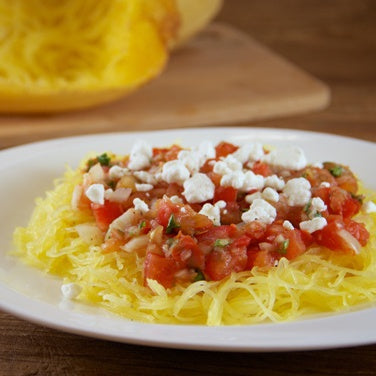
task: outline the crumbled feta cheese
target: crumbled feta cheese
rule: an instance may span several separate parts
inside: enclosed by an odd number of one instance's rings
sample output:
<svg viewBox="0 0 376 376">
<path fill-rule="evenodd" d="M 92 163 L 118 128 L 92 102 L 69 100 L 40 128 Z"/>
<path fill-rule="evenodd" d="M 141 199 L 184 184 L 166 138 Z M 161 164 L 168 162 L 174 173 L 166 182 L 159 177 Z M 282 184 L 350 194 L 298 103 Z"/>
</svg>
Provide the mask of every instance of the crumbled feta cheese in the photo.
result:
<svg viewBox="0 0 376 376">
<path fill-rule="evenodd" d="M 314 233 L 316 231 L 323 229 L 327 224 L 327 220 L 323 217 L 316 217 L 307 221 L 304 221 L 299 224 L 300 229 L 306 231 L 310 233 Z"/>
<path fill-rule="evenodd" d="M 236 159 L 243 164 L 249 161 L 255 161 L 259 160 L 263 157 L 264 153 L 263 146 L 259 143 L 250 143 L 252 144 L 247 144 L 240 146 L 238 150 L 231 154 Z"/>
<path fill-rule="evenodd" d="M 288 230 L 293 230 L 294 228 L 294 227 L 290 221 L 286 220 L 283 223 L 283 227 Z"/>
<path fill-rule="evenodd" d="M 147 184 L 151 184 L 153 185 L 157 184 L 157 179 L 151 173 L 144 171 L 135 171 L 133 174 L 134 176 L 142 182 Z"/>
<path fill-rule="evenodd" d="M 263 188 L 264 186 L 264 177 L 261 175 L 254 174 L 254 172 L 252 171 L 246 171 L 244 174 L 244 182 L 242 187 L 241 188 L 242 191 L 247 192 L 257 189 L 258 190 Z"/>
<path fill-rule="evenodd" d="M 68 284 L 63 284 L 61 287 L 61 291 L 64 298 L 69 299 L 73 299 L 77 297 L 81 292 L 82 291 L 82 287 L 75 283 L 66 283 Z"/>
<path fill-rule="evenodd" d="M 258 220 L 259 221 L 267 224 L 271 224 L 275 220 L 277 213 L 275 208 L 270 204 L 266 201 L 262 199 L 255 199 L 249 209 L 249 210 L 243 213 L 241 219 L 246 223 Z"/>
<path fill-rule="evenodd" d="M 262 197 L 262 196 L 261 192 L 255 192 L 255 193 L 247 195 L 245 198 L 245 201 L 250 204 L 256 199 L 261 199 Z"/>
<path fill-rule="evenodd" d="M 203 206 L 199 213 L 200 214 L 207 216 L 214 224 L 214 225 L 219 226 L 220 224 L 220 209 L 218 206 L 207 203 L 203 205 Z"/>
<path fill-rule="evenodd" d="M 371 213 L 375 213 L 376 211 L 376 204 L 372 201 L 368 201 L 363 204 L 363 211 L 368 214 Z"/>
<path fill-rule="evenodd" d="M 143 141 L 139 141 L 134 144 L 134 145 L 131 151 L 129 160 L 128 167 L 133 170 L 140 170 L 150 166 L 150 160 L 152 157 L 152 149 L 150 145 Z"/>
<path fill-rule="evenodd" d="M 290 147 L 278 149 L 272 151 L 268 154 L 263 157 L 261 160 L 272 165 L 288 169 L 298 170 L 303 168 L 307 166 L 307 161 L 303 151 L 300 147 L 292 146 L 294 147 Z"/>
<path fill-rule="evenodd" d="M 136 191 L 143 192 L 147 192 L 153 189 L 154 187 L 153 185 L 149 184 L 140 184 L 136 183 L 135 185 Z"/>
<path fill-rule="evenodd" d="M 209 200 L 213 199 L 214 195 L 215 187 L 213 183 L 208 176 L 202 173 L 195 173 L 191 178 L 187 179 L 184 183 L 184 190 L 183 194 L 189 203 L 200 203 Z"/>
<path fill-rule="evenodd" d="M 123 168 L 119 166 L 115 165 L 116 166 L 112 166 L 109 171 L 109 175 L 110 179 L 115 180 L 120 179 L 124 176 L 130 173 L 128 168 Z"/>
<path fill-rule="evenodd" d="M 312 167 L 321 169 L 325 166 L 322 165 L 324 164 L 320 162 L 316 162 L 311 165 Z"/>
<path fill-rule="evenodd" d="M 143 214 L 149 211 L 149 208 L 147 204 L 142 200 L 138 198 L 135 198 L 133 201 L 133 203 L 135 210 L 139 211 Z"/>
<path fill-rule="evenodd" d="M 320 187 L 323 187 L 328 188 L 332 185 L 328 182 L 322 182 L 320 185 Z"/>
<path fill-rule="evenodd" d="M 193 150 L 200 156 L 200 164 L 203 165 L 206 161 L 208 159 L 212 159 L 216 157 L 216 152 L 213 143 L 209 141 L 204 141 L 199 144 L 197 149 Z"/>
<path fill-rule="evenodd" d="M 162 175 L 162 179 L 168 183 L 175 183 L 182 184 L 189 178 L 190 174 L 189 170 L 186 167 L 181 161 L 177 160 L 167 161 L 163 166 Z"/>
<path fill-rule="evenodd" d="M 314 197 L 311 201 L 311 204 L 309 212 L 309 217 L 312 218 L 318 213 L 320 213 L 326 210 L 327 208 L 327 206 L 322 199 L 318 197 Z"/>
<path fill-rule="evenodd" d="M 213 167 L 213 172 L 214 172 L 221 175 L 227 174 L 236 171 L 242 170 L 242 163 L 240 162 L 230 154 L 221 160 L 216 162 Z"/>
<path fill-rule="evenodd" d="M 182 204 L 183 202 L 183 201 L 179 196 L 175 195 L 170 197 L 169 196 L 170 201 L 175 204 Z"/>
<path fill-rule="evenodd" d="M 104 200 L 105 190 L 103 184 L 93 184 L 86 190 L 85 194 L 91 202 L 102 205 L 104 204 Z"/>
<path fill-rule="evenodd" d="M 308 180 L 304 178 L 295 178 L 288 181 L 283 189 L 283 193 L 286 195 L 287 199 L 288 205 L 293 206 L 302 206 L 308 203 L 311 197 L 311 186 Z"/>
<path fill-rule="evenodd" d="M 199 154 L 198 154 L 193 151 L 183 150 L 179 152 L 178 156 L 178 160 L 180 160 L 187 169 L 192 173 L 198 172 L 200 168 L 200 158 Z"/>
<path fill-rule="evenodd" d="M 262 193 L 262 197 L 266 200 L 274 202 L 278 202 L 279 200 L 279 195 L 277 191 L 272 188 L 268 187 L 264 189 Z"/>
<path fill-rule="evenodd" d="M 222 176 L 220 183 L 220 185 L 225 187 L 230 186 L 236 189 L 239 189 L 243 187 L 245 180 L 245 176 L 243 172 L 241 171 L 233 171 Z"/>
<path fill-rule="evenodd" d="M 284 188 L 285 184 L 285 181 L 277 176 L 278 175 L 272 175 L 264 178 L 264 186 L 272 188 L 278 191 L 280 191 Z"/>
<path fill-rule="evenodd" d="M 187 208 L 183 207 L 179 210 L 183 213 L 186 213 L 186 209 Z"/>
<path fill-rule="evenodd" d="M 217 207 L 220 209 L 224 209 L 227 205 L 227 204 L 224 200 L 220 200 L 216 202 L 215 205 Z"/>
</svg>

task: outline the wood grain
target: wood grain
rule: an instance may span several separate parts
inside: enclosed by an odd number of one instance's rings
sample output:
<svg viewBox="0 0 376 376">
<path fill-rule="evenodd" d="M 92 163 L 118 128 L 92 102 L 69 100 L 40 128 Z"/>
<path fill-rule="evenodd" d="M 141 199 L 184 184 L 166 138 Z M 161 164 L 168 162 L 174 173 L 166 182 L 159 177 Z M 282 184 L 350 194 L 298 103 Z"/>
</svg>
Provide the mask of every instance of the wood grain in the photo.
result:
<svg viewBox="0 0 376 376">
<path fill-rule="evenodd" d="M 251 0 L 228 0 L 220 16 L 221 21 L 230 22 L 330 85 L 333 98 L 331 104 L 325 111 L 277 120 L 239 124 L 246 126 L 282 127 L 314 130 L 352 136 L 376 141 L 376 2 L 372 0 Z M 216 353 L 150 348 L 113 343 L 63 333 L 25 322 L 5 313 L 0 313 L 0 376 L 37 375 L 195 375 L 246 375 L 279 376 L 286 375 L 299 376 L 304 375 L 367 376 L 376 374 L 376 345 L 345 349 L 271 354 Z M 26 129 L 23 140 L 13 139 L 14 144 L 28 140 Z"/>
<path fill-rule="evenodd" d="M 132 95 L 107 105 L 88 110 L 72 112 L 62 114 L 25 116 L 0 116 L 0 147 L 10 146 L 15 143 L 67 135 L 110 131 L 149 130 L 193 126 L 212 125 L 260 119 L 272 118 L 316 110 L 324 108 L 329 103 L 329 91 L 328 87 L 289 62 L 258 43 L 246 34 L 223 24 L 214 24 L 186 45 L 175 51 L 164 74 Z"/>
</svg>

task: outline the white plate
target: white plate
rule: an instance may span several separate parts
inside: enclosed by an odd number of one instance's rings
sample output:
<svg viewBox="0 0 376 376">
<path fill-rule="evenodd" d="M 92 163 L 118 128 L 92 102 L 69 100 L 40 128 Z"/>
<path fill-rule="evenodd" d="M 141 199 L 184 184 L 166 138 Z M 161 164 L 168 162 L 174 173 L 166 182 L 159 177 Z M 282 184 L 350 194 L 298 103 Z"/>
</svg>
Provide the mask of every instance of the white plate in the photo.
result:
<svg viewBox="0 0 376 376">
<path fill-rule="evenodd" d="M 102 152 L 111 150 L 117 153 L 127 153 L 136 139 L 143 139 L 157 146 L 164 146 L 179 140 L 185 145 L 193 145 L 204 139 L 216 142 L 222 140 L 238 143 L 257 141 L 278 146 L 290 144 L 299 145 L 304 149 L 310 162 L 332 160 L 347 164 L 371 187 L 376 188 L 376 177 L 373 164 L 376 160 L 376 144 L 353 139 L 317 133 L 282 130 L 247 128 L 202 128 L 194 129 L 139 133 L 105 134 L 61 139 L 22 146 L 0 152 L 0 225 L 0 307 L 24 319 L 69 332 L 122 342 L 175 348 L 235 351 L 277 351 L 315 349 L 367 344 L 376 342 L 376 308 L 368 308 L 352 312 L 325 316 L 288 323 L 247 326 L 215 327 L 147 324 L 129 321 L 110 314 L 100 309 L 75 303 L 67 304 L 61 302 L 60 281 L 21 264 L 6 254 L 10 248 L 13 229 L 17 226 L 26 224 L 32 210 L 35 197 L 43 195 L 46 189 L 51 188 L 53 179 L 63 173 L 65 163 L 75 167 L 83 156 L 90 151 Z"/>
</svg>

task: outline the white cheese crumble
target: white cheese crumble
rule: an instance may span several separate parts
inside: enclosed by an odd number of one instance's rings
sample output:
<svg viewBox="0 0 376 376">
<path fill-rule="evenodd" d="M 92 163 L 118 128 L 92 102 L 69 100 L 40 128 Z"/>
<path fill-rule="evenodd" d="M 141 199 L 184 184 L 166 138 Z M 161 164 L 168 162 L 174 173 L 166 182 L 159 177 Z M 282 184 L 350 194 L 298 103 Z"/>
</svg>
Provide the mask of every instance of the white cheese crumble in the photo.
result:
<svg viewBox="0 0 376 376">
<path fill-rule="evenodd" d="M 323 169 L 324 166 L 323 163 L 320 162 L 316 162 L 311 165 L 311 166 L 315 168 Z"/>
<path fill-rule="evenodd" d="M 143 214 L 149 211 L 149 208 L 147 204 L 142 200 L 138 198 L 135 198 L 133 201 L 133 203 L 135 210 L 139 211 Z"/>
<path fill-rule="evenodd" d="M 295 170 L 299 170 L 306 167 L 307 161 L 304 153 L 301 148 L 296 146 L 284 148 L 274 150 L 269 153 L 262 158 L 262 161 L 278 167 Z"/>
<path fill-rule="evenodd" d="M 91 184 L 93 185 L 89 186 L 85 193 L 85 194 L 90 201 L 94 203 L 102 205 L 104 204 L 105 194 L 105 190 L 103 184 Z"/>
<path fill-rule="evenodd" d="M 192 174 L 199 171 L 200 167 L 200 156 L 196 153 L 192 151 L 184 150 L 183 150 L 179 152 L 178 156 L 178 160 L 182 162 L 183 164 Z"/>
<path fill-rule="evenodd" d="M 308 232 L 309 233 L 313 233 L 316 231 L 323 229 L 327 224 L 327 220 L 323 217 L 316 217 L 307 221 L 304 221 L 299 224 L 300 229 Z"/>
<path fill-rule="evenodd" d="M 250 204 L 256 199 L 261 199 L 262 197 L 262 196 L 261 192 L 255 192 L 255 193 L 247 195 L 245 198 L 245 201 Z"/>
<path fill-rule="evenodd" d="M 142 182 L 147 184 L 151 184 L 153 185 L 157 184 L 157 180 L 151 173 L 144 171 L 135 171 L 133 174 L 134 176 Z"/>
<path fill-rule="evenodd" d="M 130 172 L 128 168 L 123 168 L 119 166 L 115 165 L 116 166 L 112 166 L 109 171 L 109 175 L 110 179 L 115 180 L 120 179 L 124 176 L 128 174 Z"/>
<path fill-rule="evenodd" d="M 264 178 L 264 186 L 272 188 L 278 191 L 280 191 L 284 188 L 285 184 L 285 181 L 281 178 L 280 178 L 276 175 L 272 175 Z"/>
<path fill-rule="evenodd" d="M 189 178 L 190 174 L 189 170 L 186 167 L 181 161 L 177 160 L 167 161 L 163 166 L 162 173 L 162 179 L 168 183 L 177 183 L 181 185 Z"/>
<path fill-rule="evenodd" d="M 332 185 L 328 182 L 322 182 L 320 185 L 320 187 L 323 187 L 328 188 Z"/>
<path fill-rule="evenodd" d="M 308 180 L 304 178 L 295 178 L 288 181 L 283 189 L 283 193 L 286 195 L 287 199 L 288 205 L 293 206 L 301 206 L 306 205 L 309 201 L 311 197 L 311 186 Z"/>
<path fill-rule="evenodd" d="M 182 204 L 183 202 L 183 201 L 179 196 L 175 195 L 170 197 L 169 196 L 170 201 L 175 204 Z"/>
<path fill-rule="evenodd" d="M 324 212 L 327 208 L 327 206 L 325 203 L 322 199 L 318 197 L 314 197 L 311 201 L 311 204 L 309 212 L 309 216 L 311 219 L 318 213 Z"/>
<path fill-rule="evenodd" d="M 136 191 L 143 192 L 147 192 L 153 189 L 154 187 L 153 185 L 149 184 L 144 184 L 146 183 L 140 184 L 136 183 L 135 185 Z"/>
<path fill-rule="evenodd" d="M 258 220 L 259 221 L 267 224 L 271 224 L 275 220 L 277 213 L 275 208 L 270 204 L 266 201 L 262 199 L 255 199 L 249 209 L 249 210 L 243 213 L 241 219 L 246 223 Z"/>
<path fill-rule="evenodd" d="M 242 163 L 240 162 L 234 157 L 230 154 L 221 160 L 216 162 L 213 167 L 213 172 L 218 173 L 216 174 L 223 175 L 228 174 L 233 172 L 236 171 L 242 170 Z"/>
<path fill-rule="evenodd" d="M 247 144 L 240 146 L 238 150 L 231 154 L 236 159 L 243 164 L 247 162 L 252 161 L 251 162 L 260 160 L 263 157 L 264 153 L 262 144 L 258 143 L 249 143 L 251 144 Z"/>
<path fill-rule="evenodd" d="M 256 189 L 258 190 L 263 188 L 264 186 L 264 177 L 261 175 L 254 174 L 254 172 L 252 171 L 248 171 L 244 173 L 244 183 L 242 187 L 241 188 L 242 191 L 247 192 Z"/>
<path fill-rule="evenodd" d="M 209 200 L 213 199 L 215 190 L 215 186 L 208 176 L 202 173 L 195 173 L 191 178 L 187 179 L 184 183 L 184 190 L 183 194 L 189 203 L 200 203 Z"/>
<path fill-rule="evenodd" d="M 82 287 L 75 283 L 66 283 L 68 284 L 63 284 L 61 287 L 61 292 L 64 298 L 69 299 L 73 299 L 77 297 L 81 292 L 82 291 Z"/>
<path fill-rule="evenodd" d="M 213 143 L 209 141 L 203 141 L 194 150 L 200 157 L 200 162 L 201 166 L 205 163 L 207 159 L 212 159 L 216 157 L 216 152 Z"/>
<path fill-rule="evenodd" d="M 234 171 L 226 174 L 222 176 L 220 183 L 220 185 L 226 187 L 230 186 L 236 189 L 239 189 L 243 187 L 245 180 L 245 176 L 243 172 L 239 170 L 238 171 Z"/>
<path fill-rule="evenodd" d="M 216 202 L 215 205 L 216 206 L 220 209 L 224 209 L 227 205 L 227 204 L 224 200 L 220 200 Z"/>
<path fill-rule="evenodd" d="M 286 220 L 284 220 L 283 225 L 284 228 L 288 230 L 293 230 L 294 228 L 294 227 L 290 221 Z"/>
<path fill-rule="evenodd" d="M 214 225 L 218 226 L 221 224 L 220 221 L 220 209 L 218 206 L 207 203 L 205 204 L 204 204 L 202 208 L 198 213 L 206 216 L 212 221 Z"/>
<path fill-rule="evenodd" d="M 149 144 L 144 141 L 140 140 L 141 141 L 136 142 L 132 148 L 129 161 L 128 166 L 131 170 L 140 170 L 146 168 L 150 166 L 150 161 L 152 157 L 152 148 Z"/>
<path fill-rule="evenodd" d="M 368 214 L 376 212 L 376 205 L 373 201 L 369 201 L 365 203 L 364 203 L 362 208 L 364 212 Z"/>
<path fill-rule="evenodd" d="M 274 202 L 278 202 L 279 200 L 279 196 L 278 192 L 275 189 L 268 187 L 264 189 L 262 193 L 262 197 L 266 200 Z"/>
</svg>

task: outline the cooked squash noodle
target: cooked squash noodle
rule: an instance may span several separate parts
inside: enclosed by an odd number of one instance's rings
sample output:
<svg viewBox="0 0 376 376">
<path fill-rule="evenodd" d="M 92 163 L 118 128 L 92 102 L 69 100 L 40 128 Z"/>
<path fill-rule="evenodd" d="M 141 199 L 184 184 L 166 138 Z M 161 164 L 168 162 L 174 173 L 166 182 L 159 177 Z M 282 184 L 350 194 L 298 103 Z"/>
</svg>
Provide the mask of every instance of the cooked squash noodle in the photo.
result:
<svg viewBox="0 0 376 376">
<path fill-rule="evenodd" d="M 143 257 L 123 251 L 104 253 L 100 246 L 86 243 L 78 234 L 75 226 L 95 222 L 90 212 L 73 210 L 70 203 L 73 190 L 82 177 L 81 172 L 68 170 L 63 178 L 56 181 L 54 190 L 48 192 L 46 198 L 37 200 L 36 208 L 27 227 L 17 229 L 15 233 L 16 252 L 27 263 L 50 273 L 63 277 L 65 281 L 78 283 L 82 288 L 78 300 L 97 304 L 128 319 L 156 323 L 204 324 L 210 325 L 251 324 L 266 322 L 292 321 L 307 315 L 348 310 L 357 305 L 376 301 L 376 214 L 359 214 L 357 220 L 365 223 L 371 234 L 369 242 L 359 255 L 351 256 L 316 247 L 292 261 L 282 258 L 277 266 L 270 269 L 255 267 L 250 271 L 235 273 L 220 282 L 198 281 L 188 285 L 179 285 L 167 290 L 155 280 L 148 280 L 149 289 L 143 285 Z M 361 188 L 368 199 L 376 199 L 375 193 Z"/>
</svg>

